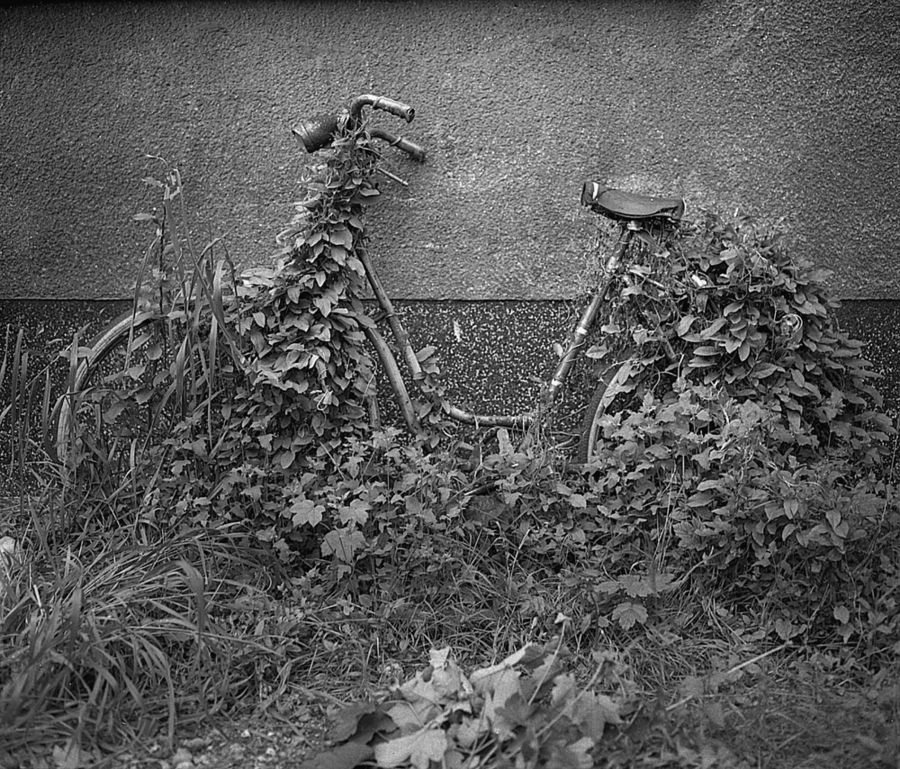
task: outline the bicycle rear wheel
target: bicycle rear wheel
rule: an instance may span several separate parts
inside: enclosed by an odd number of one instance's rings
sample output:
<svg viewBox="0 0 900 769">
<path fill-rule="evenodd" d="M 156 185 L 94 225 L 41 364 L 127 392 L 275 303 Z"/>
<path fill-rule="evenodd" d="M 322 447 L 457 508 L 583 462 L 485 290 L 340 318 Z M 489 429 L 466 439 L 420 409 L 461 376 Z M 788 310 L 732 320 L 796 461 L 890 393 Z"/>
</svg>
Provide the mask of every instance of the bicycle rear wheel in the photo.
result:
<svg viewBox="0 0 900 769">
<path fill-rule="evenodd" d="M 603 428 L 606 417 L 622 412 L 636 410 L 640 405 L 643 394 L 643 389 L 640 384 L 640 374 L 636 382 L 634 376 L 636 360 L 629 358 L 622 362 L 614 365 L 604 371 L 583 416 L 576 458 L 579 463 L 586 464 L 595 458 L 598 445 L 603 441 Z"/>
<path fill-rule="evenodd" d="M 56 452 L 58 461 L 70 471 L 90 466 L 113 478 L 141 463 L 150 450 L 158 451 L 172 424 L 175 409 L 170 378 L 170 366 L 174 356 L 167 322 L 152 312 L 128 312 L 114 321 L 91 341 L 87 352 L 70 375 L 67 391 L 59 401 L 56 428 Z"/>
</svg>

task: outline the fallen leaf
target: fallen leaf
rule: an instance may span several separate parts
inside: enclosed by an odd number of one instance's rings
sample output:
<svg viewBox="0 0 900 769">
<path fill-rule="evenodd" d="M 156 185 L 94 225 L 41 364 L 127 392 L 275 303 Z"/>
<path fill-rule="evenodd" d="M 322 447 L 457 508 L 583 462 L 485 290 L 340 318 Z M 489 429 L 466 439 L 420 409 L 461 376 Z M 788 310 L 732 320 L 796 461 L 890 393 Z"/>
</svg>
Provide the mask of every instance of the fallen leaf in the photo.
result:
<svg viewBox="0 0 900 769">
<path fill-rule="evenodd" d="M 374 752 L 372 747 L 356 741 L 351 741 L 319 754 L 305 761 L 300 765 L 299 769 L 354 769 L 362 762 L 372 757 Z"/>
<path fill-rule="evenodd" d="M 375 747 L 375 759 L 378 766 L 387 769 L 400 766 L 408 762 L 416 769 L 428 769 L 431 761 L 440 763 L 448 746 L 445 732 L 440 729 L 426 729 L 382 743 Z"/>
<path fill-rule="evenodd" d="M 57 769 L 83 769 L 89 766 L 93 763 L 91 752 L 82 750 L 76 742 L 68 741 L 65 746 L 55 746 L 52 750 L 52 759 Z"/>
<path fill-rule="evenodd" d="M 341 709 L 335 717 L 335 722 L 329 733 L 329 738 L 333 741 L 338 743 L 346 741 L 357 732 L 359 723 L 363 716 L 376 712 L 379 708 L 375 703 L 367 702 L 357 702 Z"/>
</svg>

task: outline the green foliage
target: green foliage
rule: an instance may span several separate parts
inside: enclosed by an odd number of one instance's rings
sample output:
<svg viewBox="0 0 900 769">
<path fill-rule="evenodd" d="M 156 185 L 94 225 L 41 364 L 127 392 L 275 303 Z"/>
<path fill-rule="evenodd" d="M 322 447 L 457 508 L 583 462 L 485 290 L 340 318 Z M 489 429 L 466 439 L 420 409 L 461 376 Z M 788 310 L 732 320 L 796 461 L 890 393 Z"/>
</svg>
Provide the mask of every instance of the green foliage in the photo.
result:
<svg viewBox="0 0 900 769">
<path fill-rule="evenodd" d="M 174 509 L 198 522 L 233 520 L 244 523 L 259 540 L 272 543 L 286 559 L 290 552 L 322 553 L 351 564 L 361 544 L 369 507 L 351 467 L 345 474 L 344 464 L 365 461 L 356 452 L 356 437 L 368 429 L 366 399 L 374 397 L 374 368 L 365 343 L 365 325 L 371 323 L 361 303 L 365 281 L 364 269 L 356 251 L 364 246 L 363 214 L 367 203 L 378 194 L 372 178 L 378 156 L 369 144 L 363 126 L 341 132 L 322 162 L 306 170 L 304 199 L 296 204 L 296 215 L 277 239 L 283 245 L 274 267 L 254 269 L 239 277 L 233 301 L 226 305 L 226 324 L 234 333 L 240 353 L 239 364 L 226 370 L 239 372 L 218 394 L 220 421 L 198 427 L 195 420 L 182 420 L 169 440 L 174 460 L 162 486 Z M 324 479 L 329 478 L 327 499 L 310 500 L 306 494 L 324 494 Z"/>
<path fill-rule="evenodd" d="M 46 547 L 24 530 L 18 532 L 23 546 L 0 560 L 0 742 L 5 750 L 28 749 L 69 741 L 86 748 L 146 737 L 160 729 L 172 740 L 177 726 L 233 706 L 235 696 L 253 696 L 255 687 L 270 677 L 268 668 L 283 666 L 285 652 L 299 653 L 297 641 L 285 637 L 267 647 L 261 635 L 244 626 L 238 601 L 262 592 L 248 581 L 236 581 L 231 575 L 258 572 L 262 563 L 233 536 L 212 532 L 195 532 L 140 544 L 128 532 L 110 533 L 76 550 L 70 544 Z"/>
<path fill-rule="evenodd" d="M 894 430 L 870 381 L 875 375 L 861 353 L 861 344 L 839 330 L 822 274 L 791 258 L 777 234 L 740 221 L 732 225 L 710 215 L 677 236 L 663 248 L 626 268 L 606 331 L 610 337 L 591 353 L 602 361 L 634 357 L 629 382 L 605 418 L 590 475 L 600 514 L 614 522 L 619 536 L 648 536 L 657 567 L 684 573 L 699 567 L 715 587 L 733 599 L 753 599 L 765 605 L 763 619 L 783 638 L 839 632 L 845 640 L 868 622 L 871 585 L 895 586 L 898 571 L 871 551 L 873 540 L 892 544 L 898 513 L 891 488 L 880 479 Z M 877 601 L 888 614 L 897 611 L 890 590 Z"/>
<path fill-rule="evenodd" d="M 783 432 L 777 413 L 751 400 L 738 402 L 705 385 L 690 385 L 681 379 L 673 397 L 664 399 L 647 394 L 638 410 L 610 416 L 604 428 L 605 441 L 592 468 L 591 488 L 601 501 L 597 510 L 614 522 L 620 536 L 647 534 L 657 557 L 678 574 L 699 566 L 718 592 L 731 597 L 765 602 L 771 611 L 770 621 L 783 638 L 809 631 L 814 621 L 818 631 L 847 633 L 846 623 L 839 630 L 831 614 L 836 606 L 858 606 L 853 625 L 867 624 L 859 601 L 874 583 L 884 585 L 896 580 L 897 573 L 871 551 L 873 540 L 889 543 L 900 517 L 889 487 L 870 474 L 861 476 L 846 460 L 832 458 L 803 462 L 776 450 Z"/>
<path fill-rule="evenodd" d="M 872 384 L 875 373 L 861 354 L 862 344 L 839 329 L 835 313 L 838 303 L 830 296 L 824 281 L 828 274 L 791 255 L 778 231 L 763 228 L 746 219 L 730 222 L 706 212 L 701 220 L 678 231 L 660 251 L 645 248 L 645 256 L 627 266 L 614 289 L 611 313 L 603 331 L 609 336 L 589 353 L 594 357 L 610 361 L 627 352 L 640 362 L 631 377 L 659 377 L 650 387 L 664 393 L 679 377 L 692 384 L 715 386 L 737 401 L 753 401 L 767 408 L 783 429 L 770 434 L 770 447 L 802 461 L 840 455 L 860 465 L 872 466 L 886 458 L 887 438 L 893 431 L 889 418 L 879 412 L 882 398 Z"/>
<path fill-rule="evenodd" d="M 875 477 L 893 428 L 883 414 L 860 344 L 839 330 L 822 275 L 791 259 L 778 236 L 743 220 L 731 225 L 711 215 L 675 234 L 661 251 L 646 247 L 615 281 L 602 343 L 591 351 L 603 367 L 629 356 L 634 362 L 620 413 L 608 415 L 594 465 L 586 477 L 566 475 L 539 451 L 518 453 L 501 430 L 498 449 L 471 464 L 470 446 L 437 444 L 434 430 L 403 440 L 394 430 L 368 433 L 365 402 L 372 393 L 373 364 L 364 346 L 367 320 L 362 308 L 365 205 L 378 193 L 371 179 L 378 158 L 361 127 L 342 131 L 321 162 L 310 168 L 275 265 L 229 280 L 229 267 L 206 250 L 197 257 L 179 240 L 172 202 L 180 199 L 180 179 L 173 171 L 163 183 L 164 214 L 152 216 L 158 285 L 165 337 L 141 337 L 129 346 L 128 356 L 147 345 L 153 368 L 122 367 L 124 400 L 133 405 L 149 397 L 158 426 L 147 468 L 127 475 L 147 519 L 160 526 L 237 525 L 288 561 L 323 570 L 334 590 L 367 606 L 390 605 L 404 589 L 431 606 L 464 586 L 472 618 L 522 592 L 512 575 L 530 585 L 549 578 L 585 603 L 578 625 L 636 633 L 653 622 L 658 608 L 695 574 L 736 602 L 762 602 L 764 626 L 785 637 L 841 637 L 879 646 L 895 632 L 891 559 L 877 559 L 867 546 L 887 536 L 896 512 L 887 487 Z M 431 402 L 419 406 L 419 416 L 440 426 L 441 394 L 430 349 L 420 352 Z M 518 595 L 517 620 L 537 619 L 547 606 Z M 491 559 L 505 567 L 506 577 L 485 590 L 489 575 Z M 163 257 L 169 253 L 181 267 L 166 271 Z"/>
<path fill-rule="evenodd" d="M 275 268 L 255 269 L 242 276 L 232 321 L 244 344 L 248 389 L 237 396 L 230 430 L 241 435 L 240 454 L 265 460 L 286 470 L 301 468 L 304 458 L 318 450 L 336 448 L 347 434 L 357 433 L 366 422 L 365 397 L 372 392 L 373 368 L 365 343 L 364 325 L 369 322 L 361 302 L 365 281 L 364 268 L 355 251 L 364 245 L 363 214 L 368 201 L 378 193 L 371 179 L 378 156 L 365 141 L 361 128 L 339 136 L 324 162 L 307 170 L 305 199 L 296 204 L 297 214 L 278 239 L 284 246 Z"/>
<path fill-rule="evenodd" d="M 593 463 L 583 474 L 565 467 L 539 445 L 517 450 L 503 429 L 478 446 L 436 438 L 442 431 L 441 390 L 431 347 L 419 352 L 428 403 L 416 404 L 420 434 L 368 429 L 366 409 L 375 369 L 364 345 L 367 319 L 362 306 L 365 207 L 377 194 L 372 178 L 378 158 L 363 127 L 341 130 L 332 148 L 304 176 L 305 189 L 273 265 L 237 276 L 216 242 L 196 254 L 187 240 L 180 174 L 145 181 L 162 193 L 162 210 L 134 217 L 154 228 L 135 309 L 155 311 L 110 357 L 97 380 L 73 394 L 72 447 L 42 517 L 51 524 L 0 556 L 0 678 L 6 741 L 25 743 L 38 723 L 48 740 L 116 740 L 127 723 L 150 727 L 204 716 L 268 686 L 264 709 L 284 692 L 296 659 L 307 651 L 303 682 L 327 654 L 344 659 L 355 643 L 366 666 L 373 655 L 463 640 L 472 656 L 507 659 L 466 676 L 446 650 L 432 653 L 429 667 L 376 702 L 353 705 L 339 715 L 332 748 L 315 766 L 593 766 L 598 752 L 610 766 L 633 765 L 642 730 L 662 733 L 653 765 L 729 765 L 727 751 L 668 740 L 661 702 L 634 703 L 632 687 L 604 654 L 594 654 L 595 676 L 584 688 L 562 667 L 562 643 L 532 644 L 558 631 L 555 615 L 587 649 L 656 639 L 666 648 L 685 643 L 701 622 L 739 639 L 824 642 L 871 667 L 900 648 L 900 517 L 891 486 L 879 475 L 892 433 L 859 343 L 839 330 L 822 275 L 791 259 L 777 235 L 744 221 L 730 224 L 710 215 L 628 266 L 614 286 L 603 342 L 591 351 L 602 367 L 632 357 L 631 377 L 604 423 Z M 50 420 L 46 370 L 30 376 L 21 336 L 0 364 L 0 383 L 14 394 L 0 416 L 17 426 L 18 473 L 25 473 L 27 415 L 40 411 L 44 427 Z M 246 571 L 262 572 L 264 562 L 234 555 L 256 541 L 302 572 L 278 586 L 297 605 L 277 617 Z M 67 355 L 70 391 L 87 350 L 75 342 Z M 709 694 L 699 678 L 686 676 L 683 703 Z M 711 705 L 708 720 L 722 727 L 724 713 Z M 592 691 L 600 677 L 609 694 Z"/>
<path fill-rule="evenodd" d="M 364 246 L 363 213 L 368 201 L 378 194 L 372 179 L 377 157 L 362 126 L 340 133 L 321 163 L 307 169 L 303 182 L 305 193 L 290 224 L 277 238 L 282 247 L 273 266 L 253 269 L 235 278 L 228 257 L 217 259 L 213 244 L 197 256 L 182 234 L 186 229 L 180 174 L 175 170 L 146 182 L 162 192 L 162 210 L 135 217 L 155 228 L 145 263 L 146 283 L 138 290 L 138 309 L 153 308 L 158 319 L 136 330 L 105 364 L 103 380 L 75 396 L 79 420 L 68 459 L 83 487 L 98 488 L 103 478 L 112 478 L 113 488 L 123 477 L 145 489 L 152 516 L 161 524 L 206 525 L 212 522 L 238 521 L 263 541 L 274 543 L 285 556 L 290 549 L 319 549 L 313 532 L 329 535 L 325 548 L 341 547 L 350 558 L 355 540 L 344 524 L 315 526 L 293 511 L 295 478 L 331 462 L 339 465 L 345 442 L 368 427 L 366 398 L 373 396 L 374 369 L 365 344 L 365 325 L 371 323 L 360 304 L 366 277 L 356 250 Z"/>
</svg>

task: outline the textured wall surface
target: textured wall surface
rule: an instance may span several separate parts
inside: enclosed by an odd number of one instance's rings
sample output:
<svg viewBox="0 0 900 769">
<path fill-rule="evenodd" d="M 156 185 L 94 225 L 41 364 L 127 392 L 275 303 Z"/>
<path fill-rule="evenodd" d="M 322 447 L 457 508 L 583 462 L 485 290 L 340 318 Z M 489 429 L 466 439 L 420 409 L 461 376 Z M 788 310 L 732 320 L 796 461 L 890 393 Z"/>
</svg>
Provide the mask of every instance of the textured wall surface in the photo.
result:
<svg viewBox="0 0 900 769">
<path fill-rule="evenodd" d="M 396 305 L 416 349 L 433 344 L 438 350 L 440 365 L 452 397 L 465 406 L 482 413 L 529 411 L 533 407 L 542 382 L 549 378 L 557 361 L 553 343 L 563 342 L 581 307 L 566 301 L 485 301 L 398 301 Z M 23 349 L 29 353 L 32 374 L 54 359 L 53 380 L 61 387 L 65 381 L 67 362 L 56 354 L 70 343 L 76 330 L 85 341 L 101 330 L 105 324 L 131 306 L 127 300 L 102 302 L 86 301 L 8 300 L 0 305 L 0 328 L 23 329 Z M 900 340 L 895 330 L 900 327 L 900 303 L 884 301 L 847 301 L 836 316 L 844 329 L 866 343 L 865 355 L 884 376 L 875 383 L 893 415 L 900 413 L 900 371 L 893 362 L 900 360 Z M 588 360 L 581 359 L 572 373 L 561 404 L 566 426 L 577 423 L 595 385 Z M 7 339 L 0 335 L 0 357 L 15 345 L 15 333 Z M 390 393 L 385 385 L 383 402 L 389 401 Z M 0 466 L 3 458 L 3 441 L 0 441 Z M 0 403 L 5 393 L 0 389 Z"/>
<path fill-rule="evenodd" d="M 418 118 L 404 131 L 431 152 L 424 167 L 391 155 L 390 168 L 410 181 L 407 190 L 387 181 L 388 192 L 373 214 L 373 251 L 393 295 L 428 299 L 566 298 L 581 269 L 590 217 L 577 206 L 584 178 L 608 180 L 631 189 L 682 194 L 692 203 L 782 217 L 800 251 L 835 271 L 836 293 L 845 297 L 898 299 L 897 234 L 900 229 L 900 108 L 900 5 L 894 0 L 622 0 L 618 2 L 443 1 L 439 2 L 74 3 L 6 7 L 0 18 L 0 297 L 92 298 L 128 296 L 149 232 L 130 218 L 153 200 L 140 179 L 165 167 L 145 154 L 161 155 L 183 172 L 198 241 L 226 233 L 231 254 L 241 267 L 267 262 L 279 226 L 289 218 L 301 161 L 288 129 L 292 121 L 367 90 L 403 99 L 418 108 Z"/>
</svg>

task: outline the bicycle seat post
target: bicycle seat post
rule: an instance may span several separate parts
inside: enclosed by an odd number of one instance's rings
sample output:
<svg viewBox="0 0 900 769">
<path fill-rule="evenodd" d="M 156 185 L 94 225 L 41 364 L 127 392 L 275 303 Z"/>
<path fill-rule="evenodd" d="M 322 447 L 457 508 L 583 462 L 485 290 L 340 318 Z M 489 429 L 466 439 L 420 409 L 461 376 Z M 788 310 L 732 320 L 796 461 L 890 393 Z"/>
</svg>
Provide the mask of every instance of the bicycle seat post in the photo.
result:
<svg viewBox="0 0 900 769">
<path fill-rule="evenodd" d="M 566 350 L 551 379 L 547 393 L 548 402 L 552 403 L 557 393 L 567 378 L 576 361 L 599 311 L 605 301 L 612 282 L 612 278 L 626 251 L 636 231 L 642 229 L 637 222 L 629 221 L 621 227 L 618 242 L 602 266 L 603 273 L 596 290 L 575 327 Z"/>
</svg>

